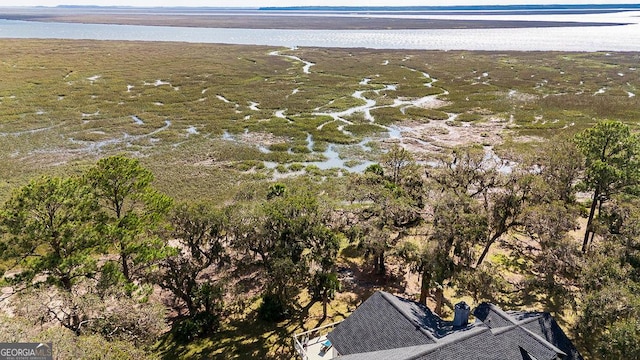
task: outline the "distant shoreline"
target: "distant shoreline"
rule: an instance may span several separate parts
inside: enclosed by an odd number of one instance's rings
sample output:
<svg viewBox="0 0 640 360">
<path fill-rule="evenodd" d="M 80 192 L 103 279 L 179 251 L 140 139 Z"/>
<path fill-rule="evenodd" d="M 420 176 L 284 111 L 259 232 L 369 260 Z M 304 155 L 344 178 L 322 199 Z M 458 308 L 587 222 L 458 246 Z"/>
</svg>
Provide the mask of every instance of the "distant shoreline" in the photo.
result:
<svg viewBox="0 0 640 360">
<path fill-rule="evenodd" d="M 111 15 L 77 15 L 44 17 L 26 16 L 8 16 L 0 13 L 0 19 L 28 21 L 120 25 L 165 26 L 181 27 L 243 29 L 271 29 L 294 30 L 418 30 L 441 29 L 474 29 L 529 28 L 605 26 L 626 25 L 622 23 L 589 23 L 567 22 L 515 21 L 464 20 L 412 19 L 386 19 L 382 18 L 370 19 L 335 17 L 293 17 L 279 18 L 255 16 L 248 17 L 242 16 L 202 16 L 204 17 L 169 15 L 170 16 L 154 15 L 128 16 L 124 18 L 118 18 Z"/>
<path fill-rule="evenodd" d="M 640 4 L 628 3 L 630 4 L 548 4 L 544 5 L 540 4 L 518 5 L 462 5 L 440 6 L 303 6 L 281 7 L 217 7 L 213 6 L 201 7 L 189 7 L 185 6 L 165 7 L 108 6 L 86 5 L 61 5 L 54 7 L 40 7 L 38 8 L 79 9 L 159 9 L 184 11 L 185 10 L 210 11 L 226 10 L 291 11 L 330 11 L 334 12 L 373 11 L 407 11 L 412 12 L 435 11 L 439 12 L 446 11 L 470 11 L 475 13 L 481 11 L 515 11 L 519 12 L 528 11 L 559 11 L 563 12 L 570 11 L 601 11 L 608 10 L 612 11 L 631 10 L 640 10 Z"/>
<path fill-rule="evenodd" d="M 547 13 L 550 11 L 559 11 L 563 13 L 567 11 L 590 11 L 599 12 L 605 10 L 617 11 L 632 10 L 640 10 L 640 4 L 550 4 L 546 5 L 538 4 L 531 4 L 529 5 L 463 5 L 441 6 L 304 6 L 282 7 L 259 7 L 258 10 L 301 11 L 336 11 L 340 12 L 345 11 L 391 11 L 395 12 L 400 11 L 418 12 L 429 11 L 433 11 L 441 13 L 443 11 L 469 11 L 474 13 L 486 11 L 516 11 L 520 13 L 524 11 L 539 11 Z"/>
<path fill-rule="evenodd" d="M 145 8 L 125 7 L 62 6 L 58 7 L 0 7 L 0 19 L 45 22 L 97 24 L 130 25 L 244 29 L 321 30 L 418 30 L 441 29 L 481 29 L 573 27 L 627 25 L 621 22 L 598 22 L 500 20 L 404 18 L 397 15 L 489 15 L 495 13 L 485 11 L 498 8 L 494 6 L 482 7 L 485 12 L 451 12 L 452 7 L 442 7 L 448 11 L 431 12 L 409 11 L 407 7 L 362 8 L 330 7 L 238 9 L 222 8 Z M 574 7 L 568 12 L 560 12 L 564 14 L 587 14 L 616 12 L 614 8 L 590 9 Z M 499 15 L 535 15 L 534 9 L 513 12 L 514 7 L 500 7 L 511 10 Z M 366 9 L 385 10 L 369 14 Z M 432 9 L 435 7 L 415 7 L 415 9 Z M 402 9 L 406 12 L 393 12 L 392 9 Z M 397 16 L 393 17 L 378 16 L 386 14 Z M 475 7 L 456 7 L 462 9 L 467 9 Z M 632 5 L 639 9 L 640 5 Z M 352 10 L 345 14 L 346 9 Z"/>
</svg>

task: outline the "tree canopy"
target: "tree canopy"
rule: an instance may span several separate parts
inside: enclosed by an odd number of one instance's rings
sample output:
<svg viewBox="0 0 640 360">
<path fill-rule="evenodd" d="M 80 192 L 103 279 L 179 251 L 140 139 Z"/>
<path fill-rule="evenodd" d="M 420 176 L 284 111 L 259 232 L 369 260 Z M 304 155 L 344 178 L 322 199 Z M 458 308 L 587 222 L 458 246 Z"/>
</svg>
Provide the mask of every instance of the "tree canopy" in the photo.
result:
<svg viewBox="0 0 640 360">
<path fill-rule="evenodd" d="M 142 166 L 138 160 L 121 156 L 113 156 L 99 160 L 97 164 L 86 173 L 86 180 L 94 190 L 96 196 L 103 208 L 106 216 L 102 230 L 102 235 L 109 239 L 120 255 L 120 270 L 122 275 L 127 282 L 131 283 L 136 275 L 132 266 L 162 258 L 166 255 L 163 243 L 154 233 L 161 225 L 172 203 L 170 198 L 154 189 L 152 185 L 153 174 Z"/>
<path fill-rule="evenodd" d="M 593 220 L 597 209 L 613 195 L 622 192 L 637 193 L 640 182 L 640 137 L 636 134 L 631 133 L 629 126 L 617 121 L 602 121 L 576 135 L 575 140 L 578 148 L 583 154 L 585 161 L 585 169 L 582 184 L 583 188 L 593 192 L 587 225 L 584 236 L 582 248 L 583 252 L 587 251 L 590 235 L 594 235 Z"/>
</svg>

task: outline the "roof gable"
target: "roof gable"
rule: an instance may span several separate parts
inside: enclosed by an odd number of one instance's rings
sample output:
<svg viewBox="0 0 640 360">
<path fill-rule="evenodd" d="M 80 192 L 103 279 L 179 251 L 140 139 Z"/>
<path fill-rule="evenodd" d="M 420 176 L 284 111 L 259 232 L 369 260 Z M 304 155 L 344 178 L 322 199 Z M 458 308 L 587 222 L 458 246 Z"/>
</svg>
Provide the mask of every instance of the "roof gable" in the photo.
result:
<svg viewBox="0 0 640 360">
<path fill-rule="evenodd" d="M 566 354 L 565 359 L 572 360 L 582 360 L 582 357 L 571 341 L 557 323 L 551 314 L 545 312 L 543 313 L 526 313 L 527 317 L 520 320 L 522 327 L 536 334 L 543 339 L 552 344 Z M 539 315 L 535 317 L 530 316 L 533 314 Z"/>
<path fill-rule="evenodd" d="M 476 318 L 484 323 L 487 327 L 492 328 L 496 328 L 514 325 L 515 323 L 514 319 L 495 305 L 488 303 L 482 303 L 477 306 L 473 313 Z"/>
<path fill-rule="evenodd" d="M 433 313 L 424 305 L 383 292 L 376 292 L 362 304 L 327 336 L 345 360 L 375 360 L 379 359 L 414 360 L 440 360 L 465 359 L 488 360 L 512 360 L 516 359 L 531 360 L 582 360 L 581 356 L 550 314 L 534 312 L 505 312 L 493 304 L 482 303 L 475 309 L 476 323 L 460 328 L 453 328 L 452 322 L 443 320 Z"/>
</svg>

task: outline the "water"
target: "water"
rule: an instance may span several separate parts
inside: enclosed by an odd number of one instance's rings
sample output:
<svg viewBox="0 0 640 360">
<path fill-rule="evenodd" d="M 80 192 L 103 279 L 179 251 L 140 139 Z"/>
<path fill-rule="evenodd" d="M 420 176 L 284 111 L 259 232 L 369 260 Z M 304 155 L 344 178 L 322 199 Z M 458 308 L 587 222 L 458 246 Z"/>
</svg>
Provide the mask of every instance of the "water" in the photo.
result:
<svg viewBox="0 0 640 360">
<path fill-rule="evenodd" d="M 348 159 L 344 159 L 340 157 L 340 155 L 336 149 L 336 144 L 330 144 L 326 150 L 322 153 L 326 159 L 325 161 L 313 162 L 307 162 L 302 164 L 309 165 L 313 165 L 317 167 L 322 170 L 326 170 L 334 168 L 344 169 L 353 172 L 363 172 L 366 168 L 374 163 L 370 161 L 363 161 L 351 167 L 347 166 Z"/>
<path fill-rule="evenodd" d="M 366 168 L 374 163 L 374 162 L 366 160 L 359 161 L 351 166 L 347 166 L 350 159 L 342 159 L 337 149 L 337 145 L 331 143 L 322 154 L 326 159 L 322 161 L 300 162 L 303 166 L 315 166 L 321 170 L 336 169 L 342 169 L 351 172 L 357 172 L 361 173 L 365 171 Z M 275 168 L 278 164 L 274 162 L 264 161 L 265 167 L 271 169 Z"/>
<path fill-rule="evenodd" d="M 235 141 L 235 138 L 226 130 L 224 130 L 222 137 L 223 140 L 231 141 Z"/>
<path fill-rule="evenodd" d="M 186 131 L 189 135 L 195 135 L 199 134 L 199 132 L 195 126 L 191 126 L 187 128 Z"/>
<path fill-rule="evenodd" d="M 395 30 L 290 30 L 268 29 L 230 29 L 88 24 L 52 23 L 0 20 L 0 38 L 84 39 L 109 40 L 170 41 L 201 43 L 219 43 L 294 47 L 296 46 L 393 49 L 460 50 L 589 51 L 640 51 L 640 11 L 627 11 L 612 14 L 547 15 L 401 15 L 405 17 L 414 17 L 445 19 L 498 20 L 535 20 L 631 23 L 623 26 L 587 26 L 544 28 L 482 29 Z M 400 17 L 400 15 L 379 15 L 389 17 Z"/>
<path fill-rule="evenodd" d="M 144 125 L 144 121 L 135 115 L 132 115 L 131 117 L 133 121 L 136 125 Z"/>
<path fill-rule="evenodd" d="M 279 51 L 274 51 L 270 53 L 270 55 L 275 56 L 282 56 L 293 60 L 302 62 L 304 63 L 303 72 L 303 73 L 308 74 L 310 74 L 310 70 L 311 66 L 314 66 L 315 64 L 311 62 L 309 62 L 298 57 L 289 55 L 280 55 Z M 292 47 L 292 51 L 296 49 L 296 47 Z"/>
<path fill-rule="evenodd" d="M 85 141 L 73 139 L 70 139 L 71 143 L 81 146 L 71 151 L 80 152 L 98 152 L 102 150 L 102 148 L 109 146 L 118 145 L 131 146 L 132 143 L 146 138 L 151 142 L 156 142 L 159 140 L 152 137 L 152 136 L 168 129 L 173 123 L 169 120 L 165 120 L 165 125 L 146 134 L 136 135 L 130 135 L 126 133 L 120 137 L 99 141 Z"/>
</svg>

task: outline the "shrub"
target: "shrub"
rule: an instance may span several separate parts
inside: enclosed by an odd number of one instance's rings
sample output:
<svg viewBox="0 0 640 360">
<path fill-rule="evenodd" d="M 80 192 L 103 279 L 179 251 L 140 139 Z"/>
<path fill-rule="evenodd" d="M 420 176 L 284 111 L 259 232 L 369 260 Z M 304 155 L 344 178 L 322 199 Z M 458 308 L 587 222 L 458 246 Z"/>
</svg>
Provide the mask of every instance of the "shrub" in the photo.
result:
<svg viewBox="0 0 640 360">
<path fill-rule="evenodd" d="M 290 171 L 296 172 L 304 170 L 304 165 L 300 163 L 294 163 L 288 166 Z"/>
<path fill-rule="evenodd" d="M 445 112 L 437 110 L 421 108 L 419 107 L 408 107 L 405 111 L 406 115 L 419 118 L 423 118 L 435 120 L 445 120 L 449 118 L 449 115 Z"/>
<path fill-rule="evenodd" d="M 288 316 L 289 312 L 286 306 L 280 300 L 277 296 L 269 294 L 263 296 L 262 302 L 258 310 L 258 315 L 260 319 L 271 322 L 276 322 L 284 320 Z"/>
<path fill-rule="evenodd" d="M 471 122 L 480 120 L 483 118 L 479 115 L 474 113 L 465 113 L 461 114 L 456 118 L 458 121 L 465 122 Z"/>
<path fill-rule="evenodd" d="M 204 337 L 213 333 L 219 328 L 219 318 L 217 315 L 205 312 L 201 312 L 192 317 L 186 318 L 179 321 L 174 324 L 172 331 L 175 339 L 180 342 L 187 343 L 199 338 Z"/>
</svg>

